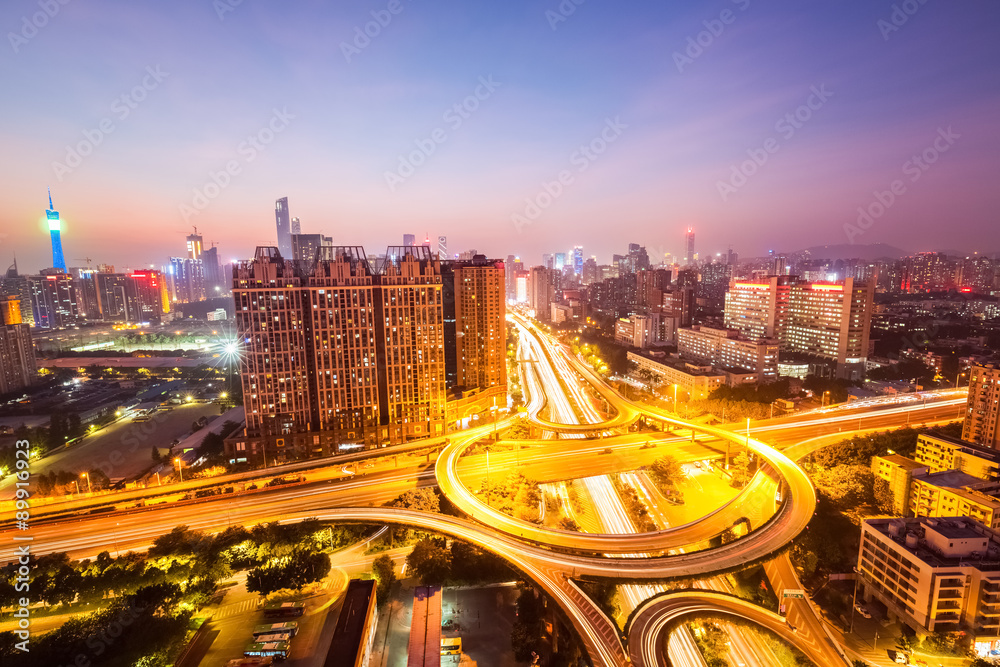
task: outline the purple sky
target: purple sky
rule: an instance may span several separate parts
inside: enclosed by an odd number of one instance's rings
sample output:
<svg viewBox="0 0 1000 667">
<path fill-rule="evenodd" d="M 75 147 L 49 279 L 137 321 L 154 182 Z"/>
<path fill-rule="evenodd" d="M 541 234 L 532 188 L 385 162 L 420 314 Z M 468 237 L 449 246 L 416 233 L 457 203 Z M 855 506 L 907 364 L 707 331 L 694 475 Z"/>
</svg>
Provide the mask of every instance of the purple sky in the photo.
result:
<svg viewBox="0 0 1000 667">
<path fill-rule="evenodd" d="M 51 264 L 43 213 L 48 185 L 64 221 L 64 249 L 70 266 L 85 257 L 120 268 L 158 264 L 184 251 L 184 235 L 195 225 L 226 259 L 248 257 L 257 244 L 274 244 L 273 200 L 286 195 L 305 232 L 322 232 L 375 254 L 405 233 L 447 235 L 452 253 L 474 248 L 491 255 L 519 254 L 531 263 L 577 244 L 604 263 L 632 241 L 646 245 L 652 256 L 682 252 L 684 228 L 693 224 L 702 256 L 732 247 L 743 256 L 824 244 L 883 242 L 907 249 L 999 250 L 1000 157 L 1000 6 L 990 1 L 864 2 L 738 1 L 679 3 L 585 1 L 568 18 L 557 14 L 560 2 L 404 1 L 365 2 L 272 2 L 245 0 L 219 15 L 230 0 L 172 3 L 146 1 L 70 0 L 51 18 L 40 15 L 39 1 L 12 0 L 0 6 L 3 100 L 0 231 L 0 263 L 6 266 L 15 252 L 23 272 Z M 895 181 L 900 195 L 869 228 L 847 228 Z M 206 203 L 195 198 L 228 163 L 238 172 Z M 387 24 L 361 48 L 347 48 L 374 12 Z M 752 154 L 765 161 L 743 182 L 732 175 Z M 426 147 L 411 175 L 399 166 L 419 145 Z M 925 152 L 937 161 L 925 169 L 907 161 Z M 87 155 L 77 163 L 68 153 L 80 144 Z M 250 135 L 267 142 L 259 151 L 246 142 Z M 601 155 L 578 152 L 592 142 Z M 798 110 L 802 121 L 782 121 Z"/>
</svg>

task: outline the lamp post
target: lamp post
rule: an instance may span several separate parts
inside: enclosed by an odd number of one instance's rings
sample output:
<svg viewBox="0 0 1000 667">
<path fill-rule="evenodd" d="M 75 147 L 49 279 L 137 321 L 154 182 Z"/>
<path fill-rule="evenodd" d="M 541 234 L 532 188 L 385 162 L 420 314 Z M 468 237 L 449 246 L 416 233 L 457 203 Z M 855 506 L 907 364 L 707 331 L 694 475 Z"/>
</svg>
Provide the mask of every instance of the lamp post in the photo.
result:
<svg viewBox="0 0 1000 667">
<path fill-rule="evenodd" d="M 826 403 L 826 399 L 830 392 L 829 390 L 825 391 L 824 391 L 822 399 L 821 407 L 825 407 Z"/>
<path fill-rule="evenodd" d="M 174 462 L 178 470 L 179 476 L 179 480 L 182 484 L 183 480 L 182 467 L 180 458 L 179 457 L 174 459 Z"/>
<path fill-rule="evenodd" d="M 87 479 L 88 489 L 88 493 L 92 493 L 92 488 L 90 478 L 88 473 L 87 472 L 83 472 L 82 474 L 81 472 L 81 477 L 85 477 Z"/>
</svg>

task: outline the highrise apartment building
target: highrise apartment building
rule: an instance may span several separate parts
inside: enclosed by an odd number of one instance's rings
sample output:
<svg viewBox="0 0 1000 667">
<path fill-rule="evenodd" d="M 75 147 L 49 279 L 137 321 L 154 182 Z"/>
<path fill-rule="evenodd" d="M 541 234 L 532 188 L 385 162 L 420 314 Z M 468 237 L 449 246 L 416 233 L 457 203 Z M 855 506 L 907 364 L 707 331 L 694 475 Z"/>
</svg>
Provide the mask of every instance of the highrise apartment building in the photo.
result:
<svg viewBox="0 0 1000 667">
<path fill-rule="evenodd" d="M 0 395 L 20 390 L 34 383 L 37 372 L 35 353 L 29 325 L 24 322 L 21 315 L 21 303 L 19 297 L 0 295 Z"/>
<path fill-rule="evenodd" d="M 471 261 L 452 261 L 442 263 L 445 335 L 446 383 L 448 389 L 477 390 L 501 396 L 506 396 L 506 323 L 505 268 L 503 262 L 488 259 L 483 255 L 475 255 Z M 507 404 L 505 397 L 500 405 Z"/>
<path fill-rule="evenodd" d="M 530 309 L 534 311 L 534 316 L 540 320 L 550 320 L 550 306 L 554 299 L 554 290 L 553 271 L 543 266 L 534 266 L 530 271 L 528 286 L 528 304 Z"/>
<path fill-rule="evenodd" d="M 401 443 L 415 438 L 438 435 L 444 432 L 445 382 L 444 326 L 441 268 L 428 247 L 389 247 L 381 265 L 373 269 L 361 247 L 322 247 L 317 263 L 307 267 L 283 257 L 275 247 L 258 248 L 254 260 L 234 265 L 233 289 L 243 353 L 241 368 L 247 424 L 244 435 L 227 440 L 226 452 L 235 459 L 265 456 L 288 460 Z"/>
<path fill-rule="evenodd" d="M 974 365 L 970 370 L 970 381 L 966 413 L 963 426 L 962 439 L 995 449 L 1000 449 L 1000 429 L 997 424 L 1000 420 L 1000 367 L 993 363 L 982 365 Z"/>
<path fill-rule="evenodd" d="M 46 269 L 40 275 L 28 277 L 31 290 L 31 306 L 33 311 L 35 326 L 44 329 L 56 329 L 76 324 L 82 319 L 83 313 L 78 301 L 77 294 L 72 276 L 59 269 Z"/>
</svg>

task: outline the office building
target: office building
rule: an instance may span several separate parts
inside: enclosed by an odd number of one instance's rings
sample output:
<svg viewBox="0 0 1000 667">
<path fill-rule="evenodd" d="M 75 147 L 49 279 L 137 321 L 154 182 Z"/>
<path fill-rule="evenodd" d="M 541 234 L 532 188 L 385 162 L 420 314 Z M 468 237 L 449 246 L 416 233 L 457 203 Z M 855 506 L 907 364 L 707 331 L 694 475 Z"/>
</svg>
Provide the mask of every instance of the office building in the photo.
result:
<svg viewBox="0 0 1000 667">
<path fill-rule="evenodd" d="M 724 385 L 736 386 L 752 382 L 753 378 L 751 374 L 730 373 L 714 368 L 710 365 L 691 362 L 669 356 L 661 352 L 639 353 L 629 351 L 626 359 L 635 363 L 639 370 L 645 370 L 658 380 L 657 385 L 664 390 L 674 385 L 691 400 L 704 399 L 713 391 Z"/>
<path fill-rule="evenodd" d="M 790 280 L 776 276 L 770 276 L 752 282 L 735 280 L 731 282 L 725 297 L 724 316 L 725 328 L 738 330 L 750 339 L 765 338 L 781 340 L 786 319 Z"/>
<path fill-rule="evenodd" d="M 816 360 L 817 366 L 830 365 L 830 375 L 854 381 L 863 377 L 869 348 L 869 334 L 874 296 L 874 283 L 866 283 L 849 278 L 837 283 L 814 283 L 781 276 L 769 276 L 752 282 L 733 281 L 726 296 L 724 319 L 725 327 L 739 331 L 750 339 L 771 338 L 778 340 L 782 351 L 800 355 Z"/>
<path fill-rule="evenodd" d="M 292 236 L 301 234 L 301 225 L 299 217 L 292 217 L 290 223 L 290 232 Z"/>
<path fill-rule="evenodd" d="M 572 250 L 572 267 L 573 273 L 577 276 L 578 280 L 582 276 L 584 259 L 582 246 L 575 246 Z"/>
<path fill-rule="evenodd" d="M 292 237 L 290 213 L 287 196 L 276 200 L 275 211 L 277 243 L 277 247 L 283 258 L 293 258 L 291 235 Z"/>
<path fill-rule="evenodd" d="M 21 302 L 18 296 L 0 295 L 0 396 L 24 389 L 34 383 L 37 376 L 37 369 L 35 353 L 29 325 L 24 322 L 21 313 Z"/>
<path fill-rule="evenodd" d="M 974 364 L 970 370 L 970 380 L 966 411 L 961 439 L 995 449 L 1000 449 L 1000 429 L 997 424 L 1000 420 L 1000 368 L 996 363 Z"/>
<path fill-rule="evenodd" d="M 688 328 L 680 328 L 677 332 L 678 352 L 682 357 L 730 369 L 745 369 L 754 373 L 759 384 L 773 382 L 778 379 L 777 368 L 779 347 L 777 339 L 751 339 L 743 335 L 739 331 L 702 326 L 695 326 Z"/>
<path fill-rule="evenodd" d="M 375 639 L 377 620 L 376 581 L 371 579 L 366 580 L 352 579 L 347 586 L 329 649 L 323 667 L 368 667 Z"/>
<path fill-rule="evenodd" d="M 1000 646 L 1000 535 L 968 517 L 932 518 L 919 517 L 907 519 L 870 519 L 863 522 L 857 569 L 862 597 L 867 601 L 877 600 L 886 607 L 890 618 L 906 624 L 919 635 L 963 631 L 970 633 L 976 654 L 983 655 Z"/>
<path fill-rule="evenodd" d="M 245 332 L 241 366 L 247 424 L 244 435 L 227 441 L 227 451 L 233 458 L 270 457 L 287 460 L 400 443 L 444 432 L 445 364 L 441 268 L 427 247 L 389 247 L 381 264 L 374 270 L 361 247 L 323 247 L 314 266 L 306 268 L 282 257 L 275 247 L 258 248 L 254 260 L 235 264 L 233 289 L 238 330 Z"/>
<path fill-rule="evenodd" d="M 403 234 L 403 246 L 412 246 L 416 245 L 416 236 L 413 234 Z"/>
<path fill-rule="evenodd" d="M 692 266 L 695 262 L 696 258 L 695 249 L 695 233 L 692 227 L 688 227 L 685 237 L 685 264 L 688 266 Z"/>
<path fill-rule="evenodd" d="M 448 253 L 447 236 L 438 236 L 438 253 L 439 259 L 443 261 L 449 258 Z"/>
<path fill-rule="evenodd" d="M 45 211 L 50 235 L 52 258 L 52 267 L 66 273 L 67 267 L 64 256 L 61 240 L 61 224 L 59 212 L 55 210 L 52 201 L 51 190 L 48 191 L 49 208 Z"/>
</svg>

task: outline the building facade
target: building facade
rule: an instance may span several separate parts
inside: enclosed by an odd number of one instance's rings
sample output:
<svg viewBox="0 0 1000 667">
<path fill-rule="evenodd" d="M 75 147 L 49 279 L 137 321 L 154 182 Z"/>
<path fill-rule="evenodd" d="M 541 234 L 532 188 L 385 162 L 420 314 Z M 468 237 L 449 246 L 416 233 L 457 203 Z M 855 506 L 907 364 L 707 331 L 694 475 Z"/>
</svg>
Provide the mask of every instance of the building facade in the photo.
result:
<svg viewBox="0 0 1000 667">
<path fill-rule="evenodd" d="M 961 631 L 972 633 L 975 651 L 982 656 L 1000 644 L 1000 536 L 994 531 L 970 519 L 960 518 L 870 519 L 863 522 L 857 570 L 865 601 L 876 599 L 885 606 L 890 616 L 908 625 L 919 634 Z"/>
<path fill-rule="evenodd" d="M 1000 367 L 996 364 L 991 363 L 983 365 L 974 365 L 970 370 L 970 381 L 967 407 L 963 427 L 962 439 L 995 449 L 1000 448 L 1000 429 L 997 424 L 1000 420 Z"/>
<path fill-rule="evenodd" d="M 37 375 L 37 367 L 35 353 L 29 325 L 22 320 L 20 299 L 15 296 L 0 296 L 0 395 L 21 390 L 35 382 Z"/>
<path fill-rule="evenodd" d="M 273 247 L 258 248 L 255 259 L 234 266 L 233 288 L 237 322 L 243 350 L 241 368 L 247 424 L 245 433 L 226 442 L 227 453 L 235 459 L 269 456 L 282 460 L 330 455 L 357 449 L 384 446 L 443 433 L 446 402 L 443 301 L 440 262 L 423 246 L 389 248 L 382 264 L 375 270 L 360 247 L 323 247 L 316 265 L 308 268 L 286 259 Z"/>
<path fill-rule="evenodd" d="M 771 339 L 751 339 L 734 330 L 721 329 L 704 326 L 677 329 L 678 353 L 683 357 L 721 367 L 746 369 L 754 373 L 759 384 L 777 381 L 778 341 Z"/>
</svg>

